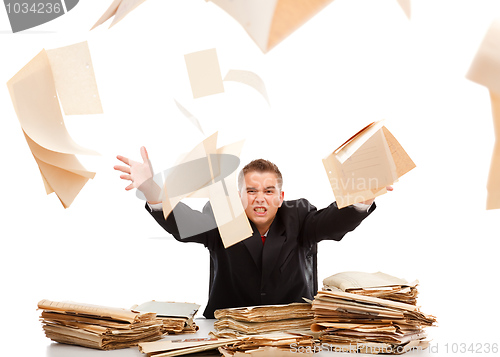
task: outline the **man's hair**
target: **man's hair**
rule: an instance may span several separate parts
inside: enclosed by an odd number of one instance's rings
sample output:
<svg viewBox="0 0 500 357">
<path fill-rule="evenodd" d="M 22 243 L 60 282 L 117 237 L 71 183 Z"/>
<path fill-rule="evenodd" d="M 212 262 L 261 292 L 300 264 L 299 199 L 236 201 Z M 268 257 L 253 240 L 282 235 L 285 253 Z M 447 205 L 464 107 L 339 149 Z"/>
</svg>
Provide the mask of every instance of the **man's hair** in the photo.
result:
<svg viewBox="0 0 500 357">
<path fill-rule="evenodd" d="M 247 164 L 240 172 L 238 178 L 238 186 L 240 193 L 244 185 L 245 179 L 245 175 L 249 172 L 254 172 L 254 171 L 262 173 L 267 172 L 273 173 L 276 175 L 278 183 L 278 188 L 281 192 L 283 182 L 282 175 L 280 171 L 277 166 L 273 163 L 267 160 L 263 159 L 256 159 Z"/>
</svg>

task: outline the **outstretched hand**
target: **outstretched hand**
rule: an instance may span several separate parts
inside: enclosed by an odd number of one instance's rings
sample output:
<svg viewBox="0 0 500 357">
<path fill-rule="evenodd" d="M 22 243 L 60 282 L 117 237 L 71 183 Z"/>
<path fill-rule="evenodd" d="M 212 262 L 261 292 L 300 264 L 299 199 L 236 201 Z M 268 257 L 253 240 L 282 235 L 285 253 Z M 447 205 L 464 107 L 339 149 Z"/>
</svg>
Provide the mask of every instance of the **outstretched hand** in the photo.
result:
<svg viewBox="0 0 500 357">
<path fill-rule="evenodd" d="M 120 175 L 120 178 L 132 182 L 124 189 L 128 191 L 137 188 L 144 194 L 149 203 L 155 204 L 161 202 L 160 195 L 160 188 L 153 180 L 153 169 L 145 147 L 143 146 L 140 151 L 143 162 L 137 162 L 123 156 L 119 155 L 116 158 L 128 166 L 117 165 L 113 166 L 115 170 L 123 172 L 125 174 Z"/>
</svg>

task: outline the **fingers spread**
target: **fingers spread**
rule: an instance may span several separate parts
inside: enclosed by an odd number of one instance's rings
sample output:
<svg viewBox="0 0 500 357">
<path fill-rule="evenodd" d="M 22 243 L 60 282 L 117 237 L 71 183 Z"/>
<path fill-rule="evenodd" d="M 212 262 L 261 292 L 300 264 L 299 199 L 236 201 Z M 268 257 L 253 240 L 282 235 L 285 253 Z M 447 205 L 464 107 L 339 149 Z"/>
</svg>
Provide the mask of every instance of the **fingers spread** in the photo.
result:
<svg viewBox="0 0 500 357">
<path fill-rule="evenodd" d="M 129 164 L 130 160 L 129 159 L 123 156 L 119 155 L 118 154 L 116 158 L 124 163 L 128 165 L 130 165 L 130 162 Z"/>
<path fill-rule="evenodd" d="M 115 165 L 114 168 L 115 170 L 124 172 L 125 173 L 129 174 L 131 173 L 130 171 L 130 167 L 123 166 L 117 165 Z"/>
</svg>

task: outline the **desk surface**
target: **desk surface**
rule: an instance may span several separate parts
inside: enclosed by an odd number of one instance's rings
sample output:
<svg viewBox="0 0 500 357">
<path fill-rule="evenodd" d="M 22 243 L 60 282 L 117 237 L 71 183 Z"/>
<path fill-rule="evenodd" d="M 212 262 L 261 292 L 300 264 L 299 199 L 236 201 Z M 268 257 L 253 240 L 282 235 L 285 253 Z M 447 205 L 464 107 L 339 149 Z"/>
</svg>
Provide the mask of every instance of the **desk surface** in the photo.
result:
<svg viewBox="0 0 500 357">
<path fill-rule="evenodd" d="M 47 338 L 48 344 L 46 351 L 46 357 L 105 357 L 144 357 L 145 354 L 140 353 L 137 347 L 116 350 L 106 351 L 97 350 L 83 347 L 61 344 L 53 342 L 48 339 Z M 198 318 L 195 323 L 199 326 L 199 330 L 195 334 L 171 335 L 167 335 L 162 339 L 169 340 L 174 340 L 182 338 L 199 338 L 208 337 L 208 333 L 213 330 L 213 324 L 214 320 L 210 319 Z M 333 356 L 337 355 L 348 356 L 375 356 L 377 355 L 359 354 L 353 354 L 334 352 L 330 352 L 324 349 L 314 355 L 316 356 Z M 433 356 L 438 355 L 427 349 L 422 351 L 413 351 L 405 355 L 410 357 L 419 356 Z M 300 352 L 296 355 L 300 357 Z"/>
</svg>

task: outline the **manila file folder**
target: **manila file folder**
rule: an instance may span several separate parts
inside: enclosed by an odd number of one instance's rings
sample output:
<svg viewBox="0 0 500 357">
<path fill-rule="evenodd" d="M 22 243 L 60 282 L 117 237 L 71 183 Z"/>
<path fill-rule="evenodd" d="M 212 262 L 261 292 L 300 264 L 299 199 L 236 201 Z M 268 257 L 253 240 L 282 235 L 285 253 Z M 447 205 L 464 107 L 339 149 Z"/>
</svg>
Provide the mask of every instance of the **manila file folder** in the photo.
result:
<svg viewBox="0 0 500 357">
<path fill-rule="evenodd" d="M 382 121 L 370 123 L 344 143 L 332 153 L 322 160 L 339 209 L 353 204 L 370 200 L 387 192 L 386 187 L 392 184 L 409 171 L 417 167 L 396 139 L 384 125 Z"/>
</svg>

